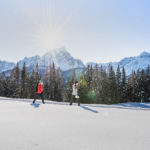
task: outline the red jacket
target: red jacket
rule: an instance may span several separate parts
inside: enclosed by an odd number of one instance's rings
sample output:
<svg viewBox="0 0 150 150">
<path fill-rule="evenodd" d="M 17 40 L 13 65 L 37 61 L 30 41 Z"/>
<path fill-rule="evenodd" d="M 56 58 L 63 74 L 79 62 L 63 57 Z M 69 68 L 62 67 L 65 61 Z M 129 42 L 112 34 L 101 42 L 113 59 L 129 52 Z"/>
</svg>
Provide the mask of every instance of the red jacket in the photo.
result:
<svg viewBox="0 0 150 150">
<path fill-rule="evenodd" d="M 39 83 L 37 89 L 37 93 L 40 94 L 43 92 L 43 84 Z"/>
</svg>

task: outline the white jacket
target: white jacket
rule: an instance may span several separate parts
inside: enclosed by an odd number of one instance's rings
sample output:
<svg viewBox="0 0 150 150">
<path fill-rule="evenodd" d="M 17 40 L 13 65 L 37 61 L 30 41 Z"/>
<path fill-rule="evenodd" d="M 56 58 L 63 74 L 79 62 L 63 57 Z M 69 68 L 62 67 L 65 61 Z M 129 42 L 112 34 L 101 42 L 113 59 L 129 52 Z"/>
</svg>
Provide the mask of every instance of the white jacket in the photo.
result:
<svg viewBox="0 0 150 150">
<path fill-rule="evenodd" d="M 72 87 L 73 91 L 72 94 L 73 96 L 77 96 L 78 95 L 78 91 L 77 87 L 75 87 L 74 83 Z"/>
</svg>

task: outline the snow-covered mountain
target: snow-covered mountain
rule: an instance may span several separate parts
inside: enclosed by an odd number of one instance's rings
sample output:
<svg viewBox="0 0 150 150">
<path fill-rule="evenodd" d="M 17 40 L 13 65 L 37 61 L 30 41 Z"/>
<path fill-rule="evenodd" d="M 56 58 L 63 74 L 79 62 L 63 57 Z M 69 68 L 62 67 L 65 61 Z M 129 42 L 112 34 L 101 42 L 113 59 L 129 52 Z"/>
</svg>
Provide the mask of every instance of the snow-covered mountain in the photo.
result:
<svg viewBox="0 0 150 150">
<path fill-rule="evenodd" d="M 54 62 L 56 66 L 56 67 L 60 67 L 62 71 L 66 72 L 65 74 L 68 72 L 66 71 L 70 71 L 75 68 L 83 70 L 85 69 L 85 66 L 81 60 L 73 58 L 69 52 L 63 47 L 62 48 L 56 49 L 51 50 L 42 56 L 38 56 L 38 55 L 31 57 L 26 57 L 18 62 L 21 69 L 25 61 L 27 67 L 29 71 L 32 70 L 33 67 L 34 69 L 37 63 L 39 64 L 39 68 L 40 70 L 44 70 L 48 65 Z M 134 69 L 135 72 L 137 70 L 146 69 L 147 66 L 150 65 L 150 55 L 148 52 L 144 52 L 139 55 L 140 56 L 134 57 L 129 57 L 125 58 L 118 62 L 102 63 L 97 64 L 100 66 L 102 65 L 105 69 L 106 68 L 111 64 L 116 71 L 116 69 L 119 64 L 121 68 L 124 67 L 126 71 L 126 75 L 130 75 Z M 15 65 L 15 63 L 8 62 L 4 61 L 0 61 L 0 72 L 7 71 L 13 69 Z M 87 63 L 87 65 L 90 64 L 94 65 L 93 66 L 97 63 L 89 62 L 91 63 Z"/>
<path fill-rule="evenodd" d="M 97 64 L 100 66 L 102 65 L 105 69 L 106 68 L 110 65 L 109 64 L 113 66 L 114 70 L 116 70 L 118 65 L 122 68 L 124 67 L 126 71 L 126 74 L 129 75 L 133 72 L 131 71 L 137 71 L 139 68 L 139 70 L 146 69 L 149 64 L 150 66 L 150 54 L 147 52 L 142 52 L 139 56 L 135 57 L 129 57 L 125 58 L 118 62 L 102 63 Z M 86 64 L 89 65 L 89 64 L 94 66 L 97 63 L 91 62 Z"/>
<path fill-rule="evenodd" d="M 2 72 L 13 69 L 15 65 L 15 63 L 3 61 L 0 61 L 0 72 Z"/>
<path fill-rule="evenodd" d="M 25 61 L 27 67 L 35 67 L 35 66 L 38 62 L 39 66 L 39 68 L 44 68 L 48 66 L 54 62 L 54 63 L 56 67 L 60 67 L 62 71 L 71 70 L 69 69 L 78 68 L 85 68 L 85 67 L 82 61 L 78 59 L 73 58 L 69 52 L 63 47 L 62 48 L 56 49 L 51 50 L 42 56 L 41 57 L 37 55 L 32 57 L 27 58 L 26 56 L 23 60 L 22 60 L 18 62 L 21 69 Z"/>
</svg>

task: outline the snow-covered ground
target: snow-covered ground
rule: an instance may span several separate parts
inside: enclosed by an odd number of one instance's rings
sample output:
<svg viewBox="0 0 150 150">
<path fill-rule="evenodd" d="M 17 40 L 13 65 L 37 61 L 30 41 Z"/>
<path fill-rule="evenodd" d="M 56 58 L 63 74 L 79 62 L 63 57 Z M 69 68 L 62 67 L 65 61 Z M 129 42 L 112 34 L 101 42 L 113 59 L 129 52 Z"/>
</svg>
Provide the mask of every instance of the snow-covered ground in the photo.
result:
<svg viewBox="0 0 150 150">
<path fill-rule="evenodd" d="M 79 108 L 76 104 L 70 107 L 67 103 L 50 102 L 46 101 L 46 104 L 42 104 L 41 101 L 37 101 L 35 105 L 31 105 L 31 100 L 12 99 L 0 97 L 0 150 L 150 150 L 150 103 L 129 103 L 117 105 L 82 105 Z"/>
</svg>

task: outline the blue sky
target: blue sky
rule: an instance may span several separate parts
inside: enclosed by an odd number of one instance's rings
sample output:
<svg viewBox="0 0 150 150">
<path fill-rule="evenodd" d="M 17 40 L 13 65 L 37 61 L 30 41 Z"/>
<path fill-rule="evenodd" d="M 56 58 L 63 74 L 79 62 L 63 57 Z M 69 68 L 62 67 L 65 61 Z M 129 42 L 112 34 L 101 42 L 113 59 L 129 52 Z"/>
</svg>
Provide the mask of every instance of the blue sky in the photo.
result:
<svg viewBox="0 0 150 150">
<path fill-rule="evenodd" d="M 97 62 L 101 63 L 104 62 L 117 61 L 124 57 L 139 55 L 142 51 L 150 52 L 150 5 L 150 1 L 146 0 L 74 0 L 4 0 L 0 0 L 0 60 L 14 61 L 15 62 L 25 57 L 36 55 L 42 55 L 50 49 L 64 46 L 74 57 L 82 59 L 84 63 L 89 62 Z"/>
</svg>

